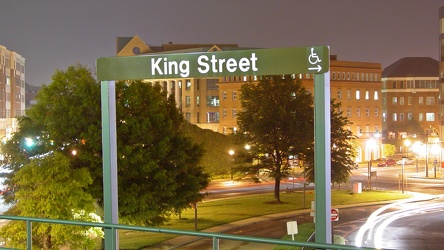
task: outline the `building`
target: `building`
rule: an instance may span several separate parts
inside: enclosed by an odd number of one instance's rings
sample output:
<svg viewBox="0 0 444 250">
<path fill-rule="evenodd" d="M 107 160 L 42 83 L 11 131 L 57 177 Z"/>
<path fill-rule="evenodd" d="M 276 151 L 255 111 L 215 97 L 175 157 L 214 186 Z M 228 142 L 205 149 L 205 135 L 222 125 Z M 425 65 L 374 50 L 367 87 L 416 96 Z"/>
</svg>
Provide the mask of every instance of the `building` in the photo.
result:
<svg viewBox="0 0 444 250">
<path fill-rule="evenodd" d="M 387 133 L 387 138 L 398 142 L 397 148 L 398 152 L 406 152 L 410 146 L 399 142 L 406 139 L 413 140 L 429 137 L 434 137 L 438 136 L 440 127 L 439 116 L 440 111 L 438 105 L 440 96 L 439 89 L 439 63 L 434 59 L 427 57 L 407 57 L 399 60 L 385 68 L 383 75 L 383 88 L 382 92 L 383 104 L 383 128 Z M 420 135 L 411 131 L 407 131 L 407 127 L 411 128 L 419 125 L 421 129 Z"/>
<path fill-rule="evenodd" d="M 41 88 L 41 86 L 36 86 L 25 83 L 26 92 L 25 93 L 25 107 L 27 111 L 31 106 L 36 104 L 37 102 L 36 97 L 38 92 Z"/>
<path fill-rule="evenodd" d="M 359 162 L 382 157 L 380 134 L 382 128 L 381 87 L 382 89 L 381 76 L 382 71 L 380 63 L 338 61 L 336 56 L 332 56 L 330 64 L 332 97 L 341 102 L 344 116 L 348 117 L 352 124 L 349 128 L 358 138 L 358 155 L 356 160 Z M 257 76 L 230 76 L 232 77 L 162 79 L 148 81 L 160 83 L 170 94 L 174 95 L 178 107 L 182 112 L 186 120 L 202 128 L 211 130 L 225 134 L 231 133 L 237 130 L 237 122 L 236 115 L 241 110 L 240 97 L 240 89 L 243 83 L 257 81 Z M 235 44 L 176 44 L 170 43 L 159 46 L 148 46 L 137 36 L 130 38 L 117 38 L 117 56 L 128 56 L 146 53 L 182 53 L 224 51 L 247 49 L 239 47 Z M 308 74 L 298 75 L 306 88 L 313 93 L 313 74 Z M 371 143 L 374 139 L 376 143 Z"/>
<path fill-rule="evenodd" d="M 440 94 L 441 98 L 440 103 L 440 133 L 441 149 L 443 148 L 442 142 L 444 142 L 444 87 L 444 6 L 440 8 L 439 13 L 439 72 L 440 90 Z M 443 155 L 443 151 L 441 150 L 441 160 Z"/>
<path fill-rule="evenodd" d="M 13 51 L 9 51 L 6 47 L 0 45 L 0 138 L 7 138 L 11 136 L 13 132 L 17 132 L 17 117 L 23 116 L 25 113 L 25 58 Z"/>
</svg>

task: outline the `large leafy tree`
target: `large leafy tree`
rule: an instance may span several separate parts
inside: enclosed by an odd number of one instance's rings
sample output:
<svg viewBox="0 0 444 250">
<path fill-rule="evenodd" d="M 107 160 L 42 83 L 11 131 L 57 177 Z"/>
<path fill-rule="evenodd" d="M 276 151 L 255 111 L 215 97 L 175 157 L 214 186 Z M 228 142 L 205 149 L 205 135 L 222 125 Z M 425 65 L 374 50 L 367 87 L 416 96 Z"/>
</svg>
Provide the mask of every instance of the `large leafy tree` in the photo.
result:
<svg viewBox="0 0 444 250">
<path fill-rule="evenodd" d="M 237 135 L 241 142 L 251 145 L 249 149 L 241 154 L 242 158 L 252 163 L 251 165 L 242 165 L 256 172 L 260 169 L 266 169 L 275 180 L 274 197 L 276 201 L 280 203 L 280 181 L 289 174 L 289 163 L 292 157 L 297 157 L 304 162 L 308 180 L 314 181 L 314 116 L 313 97 L 302 85 L 300 80 L 288 75 L 283 76 L 265 76 L 257 83 L 248 83 L 241 86 L 241 97 L 242 111 L 238 113 L 238 124 L 240 129 Z M 340 112 L 340 104 L 332 102 L 331 124 L 332 148 L 332 182 L 342 182 L 349 177 L 353 154 L 351 142 L 352 138 L 352 133 L 344 128 L 350 123 Z"/>
<path fill-rule="evenodd" d="M 165 221 L 170 213 L 178 211 L 204 198 L 200 191 L 209 184 L 209 177 L 198 163 L 203 153 L 201 146 L 192 142 L 190 138 L 185 136 L 181 128 L 184 121 L 175 104 L 175 100 L 167 96 L 160 86 L 145 83 L 141 81 L 116 82 L 117 133 L 118 151 L 119 210 L 121 222 L 148 225 L 156 225 Z M 12 169 L 10 177 L 28 161 L 30 157 L 56 151 L 61 152 L 67 156 L 75 152 L 77 157 L 71 157 L 70 166 L 75 169 L 86 166 L 92 179 L 92 184 L 88 186 L 88 191 L 101 205 L 103 196 L 102 185 L 101 118 L 100 103 L 100 85 L 94 78 L 90 70 L 80 65 L 71 66 L 65 71 L 57 71 L 52 78 L 52 83 L 42 88 L 37 97 L 37 104 L 28 111 L 26 117 L 20 119 L 20 130 L 3 148 L 8 166 Z M 14 190 L 4 198 L 12 202 L 16 201 Z M 33 146 L 24 145 L 25 138 L 34 138 Z M 15 187 L 14 179 L 8 177 L 9 186 Z"/>
<path fill-rule="evenodd" d="M 94 201 L 91 195 L 84 190 L 92 181 L 86 168 L 71 169 L 70 165 L 70 161 L 65 155 L 56 152 L 40 158 L 36 157 L 19 169 L 13 178 L 19 188 L 15 194 L 17 201 L 13 211 L 23 216 L 60 219 L 69 220 L 85 220 L 94 221 L 94 217 L 90 214 L 95 212 Z M 95 244 L 87 233 L 87 228 L 72 226 L 42 223 L 34 223 L 32 227 L 33 246 L 40 249 L 57 249 L 64 246 L 70 246 L 73 248 L 93 248 Z M 13 221 L 2 227 L 0 232 L 3 238 L 7 239 L 8 247 L 15 247 L 26 248 L 26 235 L 20 232 L 26 231 L 26 226 L 23 222 L 17 221 Z"/>
</svg>

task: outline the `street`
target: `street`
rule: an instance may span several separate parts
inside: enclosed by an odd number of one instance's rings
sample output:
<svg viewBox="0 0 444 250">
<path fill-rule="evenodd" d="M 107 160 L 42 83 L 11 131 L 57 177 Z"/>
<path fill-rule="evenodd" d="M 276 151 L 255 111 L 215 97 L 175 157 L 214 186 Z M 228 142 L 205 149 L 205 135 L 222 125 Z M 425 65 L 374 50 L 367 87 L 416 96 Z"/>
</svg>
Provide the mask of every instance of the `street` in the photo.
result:
<svg viewBox="0 0 444 250">
<path fill-rule="evenodd" d="M 394 249 L 438 249 L 444 237 L 443 225 L 444 221 L 436 218 L 444 218 L 444 213 L 438 209 L 432 212 L 425 212 L 417 211 L 406 216 L 402 216 L 393 221 L 379 222 L 386 227 L 379 234 L 378 247 Z M 352 207 L 339 209 L 339 221 L 333 223 L 334 234 L 344 237 L 350 245 L 357 245 L 356 238 L 360 229 L 366 222 L 369 216 L 384 205 L 366 206 Z M 308 212 L 293 216 L 289 216 L 247 225 L 230 230 L 222 233 L 271 238 L 281 238 L 287 234 L 286 221 L 296 220 L 299 224 L 313 221 Z M 404 184 L 404 192 L 419 192 L 429 194 L 442 194 L 444 189 L 444 179 L 439 178 L 433 179 L 434 169 L 430 167 L 429 178 L 425 178 L 424 170 L 416 172 L 416 165 L 406 165 L 403 170 L 407 178 Z M 254 193 L 268 192 L 273 190 L 273 181 L 264 184 L 238 183 L 228 181 L 213 184 L 208 190 L 211 194 L 207 199 L 217 199 Z M 401 178 L 402 166 L 380 167 L 373 166 L 371 171 L 377 171 L 377 176 L 372 178 L 372 189 L 379 190 L 398 190 L 402 193 Z M 263 244 L 222 240 L 221 239 L 219 249 L 273 249 L 274 246 Z M 442 204 L 444 200 L 440 198 L 426 201 L 392 207 L 380 214 L 381 218 L 385 215 L 391 215 L 396 212 L 401 214 L 406 207 L 414 206 L 419 209 L 429 204 Z M 355 182 L 361 182 L 363 187 L 367 187 L 368 175 L 368 167 L 361 166 L 358 170 L 353 170 L 350 180 L 350 185 Z M 177 249 L 212 249 L 212 239 L 203 239 Z M 281 190 L 292 189 L 302 190 L 303 184 L 303 179 L 297 178 L 282 183 Z M 374 247 L 376 243 L 364 240 L 364 246 Z M 310 184 L 307 189 L 314 188 Z M 368 231 L 364 235 L 368 238 Z M 419 169 L 425 170 L 422 165 Z"/>
</svg>

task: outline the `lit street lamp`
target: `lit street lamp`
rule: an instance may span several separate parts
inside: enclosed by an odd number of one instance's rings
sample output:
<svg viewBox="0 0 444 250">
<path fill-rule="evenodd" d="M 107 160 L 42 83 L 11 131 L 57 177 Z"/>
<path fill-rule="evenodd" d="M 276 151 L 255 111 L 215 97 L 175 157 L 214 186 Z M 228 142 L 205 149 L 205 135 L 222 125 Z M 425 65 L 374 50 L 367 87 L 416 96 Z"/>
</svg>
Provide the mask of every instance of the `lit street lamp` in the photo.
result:
<svg viewBox="0 0 444 250">
<path fill-rule="evenodd" d="M 234 150 L 229 150 L 229 154 L 231 158 L 231 162 L 232 161 L 230 165 L 230 172 L 231 180 L 233 180 L 233 157 L 232 157 L 234 154 Z"/>
</svg>

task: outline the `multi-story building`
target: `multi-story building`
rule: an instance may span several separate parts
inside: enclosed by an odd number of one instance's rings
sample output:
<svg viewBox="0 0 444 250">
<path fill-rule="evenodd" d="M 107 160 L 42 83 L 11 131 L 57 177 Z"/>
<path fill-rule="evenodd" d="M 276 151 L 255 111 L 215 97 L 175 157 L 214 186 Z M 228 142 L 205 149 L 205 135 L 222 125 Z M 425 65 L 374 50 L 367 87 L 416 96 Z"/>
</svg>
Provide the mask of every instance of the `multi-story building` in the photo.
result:
<svg viewBox="0 0 444 250">
<path fill-rule="evenodd" d="M 353 123 L 348 127 L 358 138 L 358 152 L 357 161 L 364 161 L 381 157 L 381 141 L 379 135 L 382 130 L 381 93 L 381 63 L 338 61 L 336 56 L 332 56 L 330 66 L 332 97 L 342 103 L 342 112 Z M 179 109 L 181 110 L 186 120 L 202 128 L 211 130 L 225 134 L 231 133 L 237 130 L 237 122 L 236 115 L 241 110 L 240 97 L 240 89 L 243 83 L 257 81 L 256 76 L 230 76 L 232 77 L 168 79 L 150 80 L 150 82 L 157 82 L 167 89 L 168 93 L 174 95 Z M 148 46 L 137 36 L 130 38 L 117 38 L 117 56 L 128 56 L 146 53 L 160 53 L 164 52 L 175 53 L 208 52 L 246 49 L 239 48 L 237 44 L 165 44 L 161 46 Z M 302 80 L 305 87 L 313 93 L 313 74 L 302 74 L 298 76 Z M 369 142 L 375 140 L 374 144 Z"/>
<path fill-rule="evenodd" d="M 6 47 L 0 45 L 0 138 L 6 138 L 12 135 L 17 129 L 17 117 L 23 116 L 25 113 L 25 58 L 13 51 L 9 51 Z"/>
<path fill-rule="evenodd" d="M 348 128 L 358 137 L 357 142 L 357 154 L 356 161 L 360 162 L 380 158 L 382 150 L 381 143 L 382 121 L 381 90 L 382 86 L 381 79 L 381 73 L 382 71 L 380 63 L 338 61 L 336 56 L 331 56 L 330 67 L 331 93 L 331 97 L 341 103 L 343 115 L 347 117 L 352 124 Z M 254 77 L 237 77 L 223 79 L 219 85 L 221 118 L 219 131 L 223 133 L 228 133 L 236 129 L 236 114 L 241 108 L 241 104 L 239 98 L 241 85 L 247 81 L 255 81 Z M 298 76 L 307 90 L 314 94 L 313 74 L 300 74 Z"/>
<path fill-rule="evenodd" d="M 443 149 L 442 151 L 443 146 L 442 142 L 444 142 L 444 6 L 440 8 L 439 13 L 439 70 L 440 92 L 440 97 L 441 95 L 440 104 L 440 131 L 441 151 L 441 159 L 443 159 Z"/>
<path fill-rule="evenodd" d="M 422 128 L 423 134 L 418 136 L 425 137 L 437 137 L 440 126 L 439 117 L 440 110 L 439 109 L 439 63 L 434 59 L 427 57 L 407 57 L 399 60 L 385 68 L 382 79 L 383 83 L 382 97 L 383 103 L 383 128 L 387 133 L 388 139 L 408 139 L 416 137 L 414 132 L 412 136 L 409 131 L 403 131 L 403 128 L 411 127 L 417 124 Z M 406 152 L 407 148 L 402 143 L 396 148 L 400 151 Z"/>
</svg>

